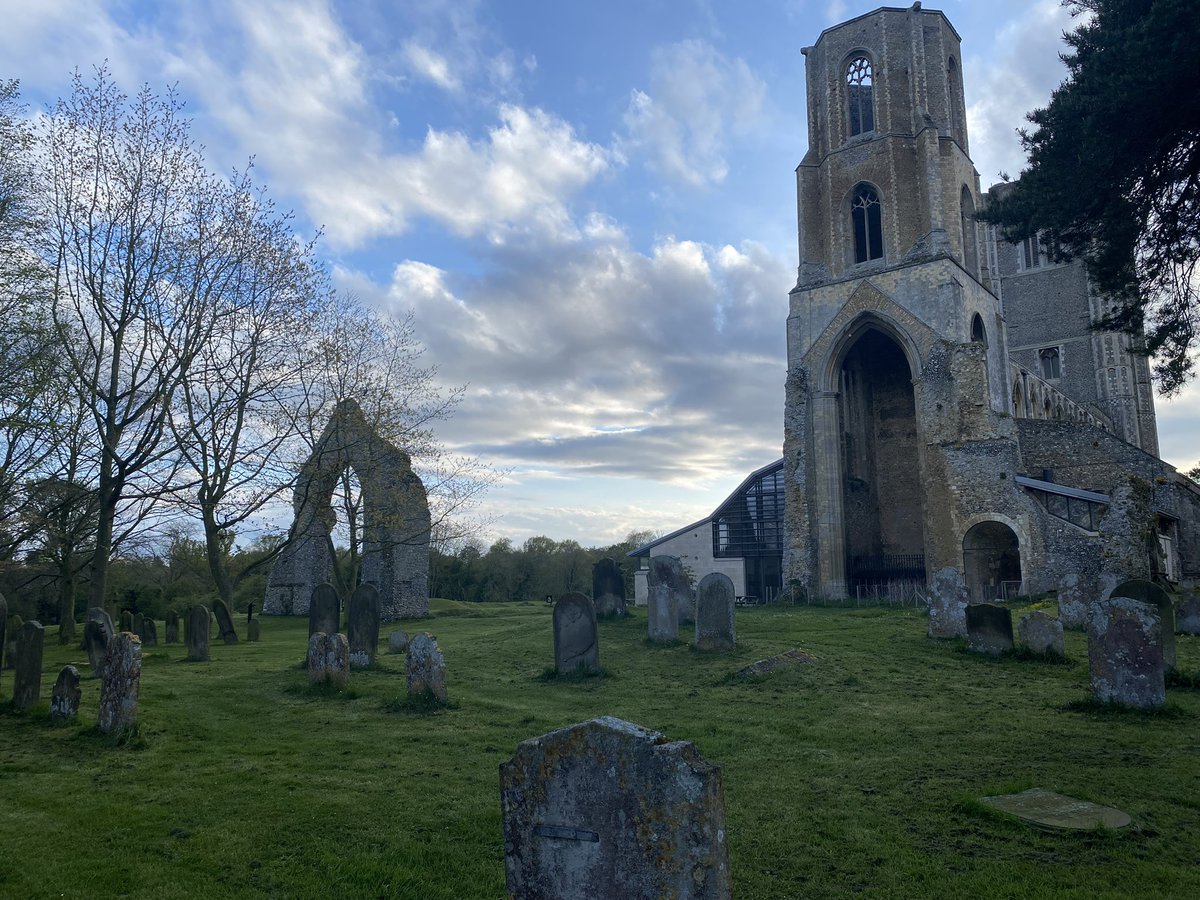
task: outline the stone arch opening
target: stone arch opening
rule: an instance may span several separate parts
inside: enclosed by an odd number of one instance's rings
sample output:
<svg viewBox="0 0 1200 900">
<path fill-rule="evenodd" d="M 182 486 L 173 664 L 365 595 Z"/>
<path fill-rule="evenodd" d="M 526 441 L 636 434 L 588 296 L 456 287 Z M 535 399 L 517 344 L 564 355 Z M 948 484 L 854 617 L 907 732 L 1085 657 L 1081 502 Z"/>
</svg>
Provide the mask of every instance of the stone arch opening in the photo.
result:
<svg viewBox="0 0 1200 900">
<path fill-rule="evenodd" d="M 972 342 L 981 343 L 986 348 L 988 344 L 986 330 L 984 323 L 979 313 L 973 315 L 971 323 L 971 338 Z"/>
<path fill-rule="evenodd" d="M 979 265 L 976 244 L 976 233 L 975 208 L 972 195 L 968 187 L 963 186 L 960 193 L 960 220 L 964 268 L 975 278 L 979 278 Z"/>
<path fill-rule="evenodd" d="M 842 496 L 847 586 L 851 592 L 858 586 L 905 580 L 924 581 L 924 514 L 920 472 L 919 444 L 912 369 L 901 342 L 881 329 L 868 324 L 849 343 L 842 356 L 839 371 Z"/>
<path fill-rule="evenodd" d="M 963 539 L 964 577 L 973 600 L 986 602 L 1014 595 L 1019 591 L 1022 578 L 1019 539 L 1011 527 L 1000 521 L 988 520 L 976 524 L 967 531 Z"/>
<path fill-rule="evenodd" d="M 1024 418 L 1024 401 L 1022 391 L 1022 387 L 1019 381 L 1014 383 L 1012 400 L 1013 404 L 1013 416 L 1017 418 Z"/>
</svg>

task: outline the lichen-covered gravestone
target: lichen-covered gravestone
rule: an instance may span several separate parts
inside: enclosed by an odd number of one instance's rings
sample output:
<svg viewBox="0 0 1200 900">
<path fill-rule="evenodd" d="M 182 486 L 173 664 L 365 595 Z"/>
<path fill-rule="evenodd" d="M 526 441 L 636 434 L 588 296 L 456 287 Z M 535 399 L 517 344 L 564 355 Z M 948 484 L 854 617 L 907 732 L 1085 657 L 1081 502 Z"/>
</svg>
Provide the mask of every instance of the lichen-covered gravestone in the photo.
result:
<svg viewBox="0 0 1200 900">
<path fill-rule="evenodd" d="M 202 604 L 191 607 L 187 614 L 187 641 L 188 661 L 209 661 L 209 648 L 210 614 L 208 608 Z"/>
<path fill-rule="evenodd" d="M 88 656 L 90 669 L 94 677 L 102 677 L 105 656 L 108 643 L 114 633 L 111 617 L 103 608 L 93 607 L 88 610 L 83 632 L 84 648 Z"/>
<path fill-rule="evenodd" d="M 8 621 L 7 632 L 7 640 L 4 652 L 4 663 L 5 669 L 15 669 L 17 646 L 17 636 L 24 623 L 23 618 L 18 614 L 13 614 Z"/>
<path fill-rule="evenodd" d="M 627 614 L 626 601 L 626 587 L 623 573 L 617 563 L 611 558 L 605 557 L 592 566 L 592 596 L 597 616 L 606 617 L 623 617 Z"/>
<path fill-rule="evenodd" d="M 156 647 L 158 642 L 157 637 L 157 629 L 155 620 L 149 617 L 145 617 L 142 622 L 139 634 L 141 642 L 144 647 Z"/>
<path fill-rule="evenodd" d="M 1085 629 L 1087 625 L 1089 603 L 1097 597 L 1088 595 L 1090 590 L 1095 590 L 1093 579 L 1087 579 L 1073 572 L 1060 577 L 1057 590 L 1057 601 L 1060 620 L 1064 628 Z"/>
<path fill-rule="evenodd" d="M 1156 609 L 1147 603 L 1124 597 L 1093 601 L 1090 608 L 1088 639 L 1089 671 L 1093 693 L 1096 700 L 1143 708 L 1156 708 L 1165 704 L 1165 671 L 1162 653 L 1162 623 Z"/>
<path fill-rule="evenodd" d="M 174 609 L 167 611 L 165 623 L 165 642 L 168 644 L 176 644 L 179 640 L 179 617 L 177 612 Z"/>
<path fill-rule="evenodd" d="M 648 636 L 651 641 L 669 642 L 678 639 L 678 629 L 681 622 L 681 607 L 690 597 L 691 587 L 681 561 L 674 556 L 656 556 L 651 559 L 647 577 L 648 597 Z"/>
<path fill-rule="evenodd" d="M 389 653 L 402 653 L 406 651 L 409 643 L 409 638 L 405 631 L 399 629 L 390 633 L 388 641 Z"/>
<path fill-rule="evenodd" d="M 132 633 L 122 632 L 109 642 L 101 685 L 98 725 L 101 732 L 110 733 L 128 728 L 136 723 L 139 699 L 142 652 L 140 639 Z"/>
<path fill-rule="evenodd" d="M 966 608 L 968 604 L 968 591 L 962 575 L 956 568 L 946 567 L 936 572 L 931 581 L 929 591 L 929 616 L 928 637 L 936 639 L 962 638 L 967 636 Z"/>
<path fill-rule="evenodd" d="M 553 609 L 553 634 L 555 669 L 559 675 L 568 675 L 576 672 L 595 673 L 599 671 L 598 634 L 595 608 L 591 600 L 581 593 L 570 592 L 559 598 Z"/>
<path fill-rule="evenodd" d="M 322 631 L 327 634 L 334 634 L 340 632 L 340 602 L 336 591 L 331 584 L 321 583 L 313 590 L 309 606 L 309 636 Z"/>
<path fill-rule="evenodd" d="M 362 583 L 356 587 L 350 599 L 349 604 L 347 636 L 350 650 L 350 665 L 355 668 L 368 668 L 374 665 L 379 639 L 380 615 L 380 596 L 378 588 L 374 584 Z"/>
<path fill-rule="evenodd" d="M 714 900 L 731 897 L 721 769 L 705 761 L 690 741 L 669 742 L 663 735 L 615 718 L 605 717 L 557 730 L 519 744 L 513 759 L 499 767 L 508 896 L 531 900 L 604 900 L 608 898 L 676 898 L 680 900 Z"/>
<path fill-rule="evenodd" d="M 447 700 L 446 676 L 444 658 L 433 636 L 427 633 L 419 633 L 410 641 L 408 648 L 406 662 L 406 683 L 408 697 L 417 699 L 430 696 L 444 704 Z"/>
<path fill-rule="evenodd" d="M 732 650 L 735 646 L 735 596 L 733 581 L 724 573 L 710 573 L 702 578 L 697 589 L 694 646 L 701 650 Z"/>
<path fill-rule="evenodd" d="M 133 614 L 130 626 L 128 630 L 137 635 L 141 639 L 143 634 L 144 628 L 145 617 L 142 613 L 138 612 Z"/>
<path fill-rule="evenodd" d="M 1186 596 L 1178 606 L 1175 617 L 1177 633 L 1191 635 L 1200 635 L 1200 597 L 1193 593 Z"/>
<path fill-rule="evenodd" d="M 1013 650 L 1013 633 L 1010 609 L 993 604 L 969 604 L 965 611 L 967 626 L 968 649 L 973 652 L 996 657 Z"/>
<path fill-rule="evenodd" d="M 1065 657 L 1064 631 L 1062 621 L 1038 610 L 1021 617 L 1018 624 L 1018 633 L 1021 644 L 1030 653 L 1042 656 Z"/>
<path fill-rule="evenodd" d="M 1165 590 L 1158 585 L 1143 579 L 1131 579 L 1116 585 L 1109 594 L 1110 597 L 1123 597 L 1147 603 L 1156 609 L 1161 620 L 1161 633 L 1163 660 L 1166 671 L 1171 672 L 1176 666 L 1175 615 L 1173 603 Z"/>
<path fill-rule="evenodd" d="M 12 706 L 18 710 L 26 710 L 36 705 L 40 699 L 44 638 L 44 628 L 38 621 L 31 621 L 23 624 L 16 633 L 15 664 Z"/>
<path fill-rule="evenodd" d="M 50 710 L 51 721 L 57 724 L 64 724 L 74 720 L 77 715 L 81 694 L 79 672 L 75 666 L 67 665 L 62 668 L 52 691 Z"/>
<path fill-rule="evenodd" d="M 234 624 L 232 613 L 227 604 L 221 598 L 217 598 L 214 603 L 213 612 L 217 622 L 220 636 L 224 644 L 238 644 L 238 638 Z"/>
<path fill-rule="evenodd" d="M 329 682 L 339 687 L 343 687 L 349 682 L 350 668 L 350 657 L 349 644 L 345 635 L 339 633 L 327 634 L 323 632 L 318 632 L 309 638 L 307 657 L 308 673 L 310 684 Z"/>
</svg>

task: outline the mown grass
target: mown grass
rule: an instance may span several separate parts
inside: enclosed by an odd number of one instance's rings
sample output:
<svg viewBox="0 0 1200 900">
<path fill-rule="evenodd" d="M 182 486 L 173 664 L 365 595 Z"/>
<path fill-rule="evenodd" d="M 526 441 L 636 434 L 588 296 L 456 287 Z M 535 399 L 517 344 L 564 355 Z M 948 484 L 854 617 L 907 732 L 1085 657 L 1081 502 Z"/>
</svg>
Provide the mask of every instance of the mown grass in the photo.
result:
<svg viewBox="0 0 1200 900">
<path fill-rule="evenodd" d="M 738 611 L 739 650 L 731 654 L 694 653 L 687 644 L 647 647 L 644 614 L 601 623 L 601 678 L 547 678 L 552 658 L 550 608 L 540 602 L 474 606 L 435 600 L 432 617 L 402 627 L 435 632 L 448 664 L 450 704 L 442 708 L 405 701 L 402 657 L 380 653 L 378 669 L 354 674 L 348 690 L 311 689 L 297 663 L 305 651 L 306 621 L 263 619 L 261 644 L 213 645 L 210 663 L 187 663 L 183 646 L 160 647 L 145 654 L 140 726 L 117 743 L 95 731 L 99 684 L 87 674 L 78 724 L 52 728 L 45 707 L 29 715 L 0 712 L 0 897 L 502 897 L 504 884 L 497 769 L 522 739 L 595 716 L 612 714 L 696 743 L 703 756 L 723 767 L 731 867 L 738 898 L 790 898 L 802 896 L 1200 897 L 1200 692 L 1188 683 L 1170 688 L 1167 712 L 1150 716 L 1089 705 L 1084 636 L 1067 635 L 1068 665 L 979 658 L 925 638 L 925 619 L 913 609 L 754 608 Z M 1121 832 L 1055 833 L 1035 830 L 979 805 L 977 797 L 1036 786 L 1117 807 L 1133 815 L 1134 826 Z M 731 671 L 792 647 L 805 649 L 815 660 L 750 681 L 731 680 Z M 46 641 L 44 700 L 64 662 L 87 672 L 85 655 Z M 1200 672 L 1200 638 L 1178 638 L 1180 670 Z M 5 672 L 2 690 L 9 697 L 13 673 Z"/>
</svg>

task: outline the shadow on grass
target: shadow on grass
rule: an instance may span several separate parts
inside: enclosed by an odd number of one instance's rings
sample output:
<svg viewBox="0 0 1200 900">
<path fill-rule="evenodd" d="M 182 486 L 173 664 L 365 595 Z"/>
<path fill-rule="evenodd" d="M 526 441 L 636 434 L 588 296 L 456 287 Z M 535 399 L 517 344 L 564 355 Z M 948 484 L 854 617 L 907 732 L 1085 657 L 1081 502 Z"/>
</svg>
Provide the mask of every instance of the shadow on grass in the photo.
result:
<svg viewBox="0 0 1200 900">
<path fill-rule="evenodd" d="M 646 637 L 643 641 L 643 645 L 649 649 L 662 650 L 678 648 L 688 646 L 689 643 L 677 638 L 669 641 L 655 640 Z"/>
<path fill-rule="evenodd" d="M 140 723 L 136 722 L 130 726 L 108 733 L 104 733 L 96 726 L 79 730 L 76 735 L 76 740 L 85 745 L 133 751 L 139 751 L 149 748 L 149 743 Z"/>
<path fill-rule="evenodd" d="M 1147 709 L 1129 706 L 1115 702 L 1103 702 L 1091 697 L 1084 699 L 1069 701 L 1061 707 L 1064 712 L 1081 713 L 1102 718 L 1139 718 L 1165 721 L 1187 719 L 1192 717 L 1188 711 L 1173 703 L 1168 703 L 1158 709 Z"/>
<path fill-rule="evenodd" d="M 393 713 L 426 716 L 435 715 L 448 710 L 456 710 L 460 707 L 456 702 L 439 700 L 430 690 L 423 693 L 385 700 L 381 705 L 382 710 L 389 713 Z"/>
<path fill-rule="evenodd" d="M 1200 672 L 1193 671 L 1189 672 L 1173 670 L 1166 674 L 1166 688 L 1200 689 Z"/>
<path fill-rule="evenodd" d="M 284 688 L 285 692 L 292 695 L 314 700 L 327 699 L 353 700 L 362 695 L 352 686 L 339 685 L 332 681 L 326 680 L 314 684 L 308 683 L 290 684 Z"/>
<path fill-rule="evenodd" d="M 1074 667 L 1078 662 L 1051 650 L 1041 655 L 1024 646 L 1018 646 L 1007 656 L 1012 659 L 1023 662 L 1028 662 L 1037 664 L 1058 665 L 1069 667 Z"/>
<path fill-rule="evenodd" d="M 611 672 L 601 667 L 595 671 L 589 671 L 581 664 L 572 672 L 564 674 L 558 672 L 554 666 L 548 666 L 537 676 L 536 680 L 545 683 L 553 682 L 564 683 L 578 683 L 615 677 Z"/>
</svg>

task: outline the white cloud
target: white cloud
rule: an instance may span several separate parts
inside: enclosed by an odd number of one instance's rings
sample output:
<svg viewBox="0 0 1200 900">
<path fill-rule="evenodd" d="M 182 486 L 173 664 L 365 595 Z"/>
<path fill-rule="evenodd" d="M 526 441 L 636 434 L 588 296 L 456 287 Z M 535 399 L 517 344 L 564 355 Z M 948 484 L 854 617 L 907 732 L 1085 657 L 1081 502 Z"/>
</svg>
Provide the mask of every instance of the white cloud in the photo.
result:
<svg viewBox="0 0 1200 900">
<path fill-rule="evenodd" d="M 457 93 L 463 86 L 455 74 L 451 72 L 448 61 L 437 52 L 413 41 L 405 42 L 403 55 L 411 69 L 417 76 L 432 83 L 445 90 Z"/>
</svg>

